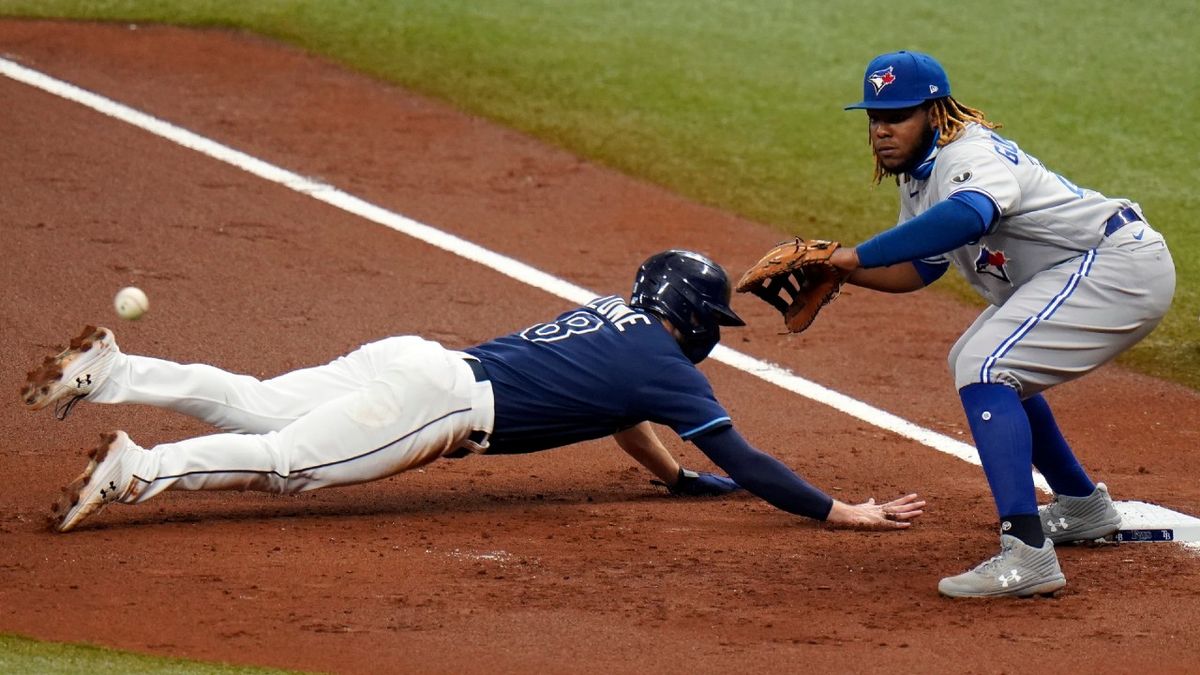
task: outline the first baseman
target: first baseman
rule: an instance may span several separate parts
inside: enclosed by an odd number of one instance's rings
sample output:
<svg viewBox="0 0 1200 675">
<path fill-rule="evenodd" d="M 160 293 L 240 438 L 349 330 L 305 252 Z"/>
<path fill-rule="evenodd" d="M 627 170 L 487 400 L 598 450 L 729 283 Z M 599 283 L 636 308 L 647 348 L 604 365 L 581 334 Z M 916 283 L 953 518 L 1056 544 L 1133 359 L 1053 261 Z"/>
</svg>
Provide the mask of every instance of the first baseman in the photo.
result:
<svg viewBox="0 0 1200 675">
<path fill-rule="evenodd" d="M 907 528 L 925 504 L 913 494 L 885 503 L 844 504 L 812 486 L 774 458 L 751 447 L 737 431 L 697 366 L 720 340 L 720 327 L 744 325 L 730 306 L 730 284 L 723 269 L 704 255 L 673 249 L 651 257 L 639 268 L 630 302 L 618 296 L 601 297 L 552 320 L 459 352 L 415 336 L 394 337 L 370 343 L 324 366 L 295 371 L 264 381 L 201 364 L 188 365 L 120 352 L 111 329 L 91 329 L 30 374 L 22 398 L 33 409 L 54 405 L 62 418 L 76 402 L 152 404 L 194 416 L 227 432 L 143 449 L 122 431 L 108 434 L 55 509 L 54 527 L 66 533 L 110 503 L 138 504 L 167 489 L 204 490 L 255 490 L 289 493 L 377 480 L 445 457 L 534 452 L 608 435 L 679 494 L 723 494 L 741 486 L 781 509 L 838 525 L 882 529 Z M 730 478 L 682 470 L 654 434 L 650 422 L 666 425 L 701 449 Z"/>
<path fill-rule="evenodd" d="M 899 224 L 852 248 L 837 249 L 830 261 L 850 274 L 849 283 L 890 292 L 911 292 L 934 282 L 952 263 L 990 304 L 950 350 L 949 363 L 1000 517 L 1000 553 L 963 574 L 942 579 L 938 591 L 950 597 L 1021 596 L 1052 593 L 1066 584 L 1053 545 L 1103 537 L 1119 529 L 1120 517 L 1104 484 L 1093 483 L 1062 436 L 1042 391 L 1095 370 L 1148 335 L 1168 311 L 1175 288 L 1175 268 L 1163 237 L 1148 222 L 1138 204 L 1079 187 L 994 130 L 999 126 L 952 97 L 947 73 L 932 56 L 902 51 L 877 56 L 864 71 L 863 99 L 846 109 L 866 109 L 877 182 L 894 176 L 900 192 Z M 1041 471 L 1056 495 L 1039 513 L 1030 465 Z"/>
</svg>

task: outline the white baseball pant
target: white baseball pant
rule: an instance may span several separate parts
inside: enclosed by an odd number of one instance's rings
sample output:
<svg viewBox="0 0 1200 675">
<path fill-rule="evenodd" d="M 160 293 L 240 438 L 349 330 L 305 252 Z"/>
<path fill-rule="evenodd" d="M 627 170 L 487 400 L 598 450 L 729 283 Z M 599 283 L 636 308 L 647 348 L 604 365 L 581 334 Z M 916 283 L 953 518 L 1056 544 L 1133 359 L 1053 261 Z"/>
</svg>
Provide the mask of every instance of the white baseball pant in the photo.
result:
<svg viewBox="0 0 1200 675">
<path fill-rule="evenodd" d="M 474 358 L 415 336 L 392 337 L 366 345 L 326 365 L 294 371 L 265 381 L 202 364 L 180 364 L 156 358 L 118 354 L 104 383 L 86 397 L 89 403 L 140 403 L 171 409 L 200 419 L 228 432 L 159 445 L 142 454 L 134 474 L 148 483 L 130 501 L 140 503 L 166 489 L 207 490 L 253 490 L 290 493 L 376 480 L 420 466 L 464 446 L 474 452 L 484 452 L 494 419 L 494 402 L 489 380 L 480 381 L 466 360 Z"/>
</svg>

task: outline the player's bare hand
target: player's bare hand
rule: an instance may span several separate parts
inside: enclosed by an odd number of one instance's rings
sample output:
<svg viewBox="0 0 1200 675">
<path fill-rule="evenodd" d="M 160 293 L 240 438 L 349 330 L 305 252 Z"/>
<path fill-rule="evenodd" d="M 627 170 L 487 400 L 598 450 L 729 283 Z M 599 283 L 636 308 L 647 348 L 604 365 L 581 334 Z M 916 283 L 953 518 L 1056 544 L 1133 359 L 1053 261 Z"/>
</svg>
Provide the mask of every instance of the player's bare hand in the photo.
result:
<svg viewBox="0 0 1200 675">
<path fill-rule="evenodd" d="M 826 522 L 837 527 L 871 530 L 905 529 L 911 526 L 911 521 L 923 514 L 926 502 L 913 493 L 882 504 L 876 503 L 873 497 L 863 504 L 851 505 L 835 500 Z"/>
<path fill-rule="evenodd" d="M 857 252 L 855 247 L 849 247 L 841 246 L 829 256 L 829 263 L 848 274 L 854 272 L 859 268 L 860 264 Z"/>
</svg>

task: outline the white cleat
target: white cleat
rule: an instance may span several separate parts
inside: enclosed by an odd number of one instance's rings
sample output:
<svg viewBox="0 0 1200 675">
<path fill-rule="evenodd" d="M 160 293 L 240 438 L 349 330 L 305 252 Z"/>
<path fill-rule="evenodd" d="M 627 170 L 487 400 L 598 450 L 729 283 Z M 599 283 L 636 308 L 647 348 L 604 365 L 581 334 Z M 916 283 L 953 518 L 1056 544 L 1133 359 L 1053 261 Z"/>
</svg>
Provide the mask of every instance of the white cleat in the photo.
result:
<svg viewBox="0 0 1200 675">
<path fill-rule="evenodd" d="M 128 435 L 122 431 L 101 434 L 101 443 L 89 452 L 89 462 L 83 473 L 62 490 L 63 494 L 52 507 L 51 525 L 59 532 L 69 532 L 85 519 L 102 511 L 108 504 L 137 496 L 143 483 L 133 475 L 133 468 L 138 458 L 138 453 L 146 452 L 131 441 Z"/>
<path fill-rule="evenodd" d="M 77 401 L 89 394 L 105 381 L 111 368 L 114 357 L 120 353 L 111 329 L 94 327 L 89 325 L 59 355 L 46 357 L 40 366 L 27 374 L 27 382 L 20 394 L 25 404 L 35 411 L 55 403 L 55 416 L 60 420 L 65 418 Z"/>
</svg>

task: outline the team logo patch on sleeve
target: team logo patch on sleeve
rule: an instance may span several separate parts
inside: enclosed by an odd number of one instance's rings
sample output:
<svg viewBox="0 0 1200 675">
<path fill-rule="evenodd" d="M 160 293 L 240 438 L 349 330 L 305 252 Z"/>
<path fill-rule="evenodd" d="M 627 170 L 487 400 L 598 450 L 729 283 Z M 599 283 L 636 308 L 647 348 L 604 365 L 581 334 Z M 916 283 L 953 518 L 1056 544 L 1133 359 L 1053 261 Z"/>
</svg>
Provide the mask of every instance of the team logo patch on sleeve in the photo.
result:
<svg viewBox="0 0 1200 675">
<path fill-rule="evenodd" d="M 999 279 L 1007 283 L 1012 284 L 1006 269 L 1008 260 L 1002 251 L 992 251 L 985 247 L 981 247 L 980 252 L 975 262 L 975 269 L 978 274 L 986 274 Z"/>
<path fill-rule="evenodd" d="M 866 79 L 873 85 L 876 97 L 883 89 L 894 82 L 897 79 L 893 72 L 893 67 L 889 66 L 888 68 L 872 72 Z"/>
<path fill-rule="evenodd" d="M 951 181 L 956 184 L 962 184 L 970 180 L 973 175 L 971 171 L 966 171 L 951 178 Z"/>
</svg>

